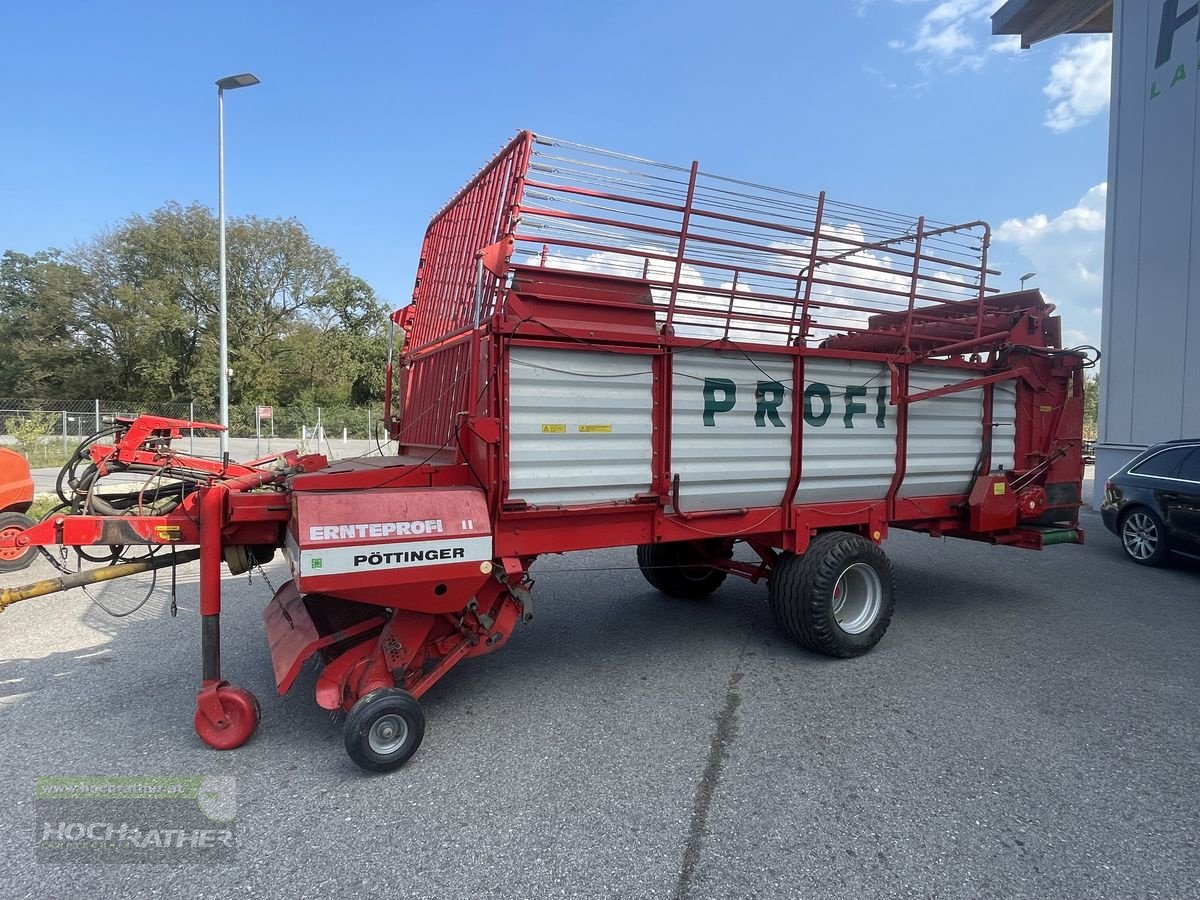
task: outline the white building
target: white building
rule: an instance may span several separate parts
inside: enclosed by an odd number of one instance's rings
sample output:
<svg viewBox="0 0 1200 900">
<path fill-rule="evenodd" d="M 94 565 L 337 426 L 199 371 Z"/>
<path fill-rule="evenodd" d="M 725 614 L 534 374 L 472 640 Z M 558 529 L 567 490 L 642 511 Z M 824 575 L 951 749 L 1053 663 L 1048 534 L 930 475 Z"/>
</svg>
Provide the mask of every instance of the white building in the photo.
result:
<svg viewBox="0 0 1200 900">
<path fill-rule="evenodd" d="M 1200 158 L 1196 153 L 1200 75 L 1200 0 L 1010 0 L 992 16 L 993 33 L 1021 35 L 1023 47 L 1066 33 L 1114 33 L 1103 311 L 1101 384 L 1095 505 L 1103 491 L 1105 476 L 1147 445 L 1165 439 L 1200 436 L 1200 192 L 1197 188 Z"/>
</svg>

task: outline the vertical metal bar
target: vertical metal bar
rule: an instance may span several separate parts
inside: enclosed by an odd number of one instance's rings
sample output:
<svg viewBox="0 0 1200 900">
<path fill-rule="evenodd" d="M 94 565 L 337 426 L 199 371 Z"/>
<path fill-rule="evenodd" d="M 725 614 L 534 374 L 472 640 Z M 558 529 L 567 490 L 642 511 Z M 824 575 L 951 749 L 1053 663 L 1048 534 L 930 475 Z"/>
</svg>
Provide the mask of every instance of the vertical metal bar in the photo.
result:
<svg viewBox="0 0 1200 900">
<path fill-rule="evenodd" d="M 910 349 L 910 344 L 913 322 L 913 316 L 918 289 L 925 225 L 925 219 L 922 215 L 918 220 L 914 246 L 912 277 L 910 286 L 909 299 L 905 321 L 905 331 L 902 349 L 907 353 Z"/>
<path fill-rule="evenodd" d="M 189 427 L 189 455 L 195 456 L 194 445 L 194 427 Z M 195 420 L 194 401 L 189 403 L 189 422 L 193 424 Z"/>
<path fill-rule="evenodd" d="M 798 489 L 803 472 L 803 401 L 805 386 L 805 364 L 804 351 L 795 351 L 793 362 L 791 420 L 790 472 L 782 500 L 783 510 L 782 522 L 784 531 L 789 533 L 795 529 L 795 495 Z M 785 537 L 785 545 L 796 545 L 795 536 Z"/>
<path fill-rule="evenodd" d="M 990 473 L 992 462 L 992 451 L 994 431 L 994 382 L 983 386 L 981 398 L 982 406 L 982 444 L 979 464 L 981 469 L 975 475 L 986 475 Z"/>
<path fill-rule="evenodd" d="M 682 270 L 698 172 L 698 161 L 693 161 L 691 166 L 687 194 L 681 223 L 676 262 L 667 313 L 663 328 L 665 334 L 673 334 L 673 320 Z"/>
<path fill-rule="evenodd" d="M 908 397 L 910 368 L 908 364 L 900 364 L 890 363 L 889 367 L 892 375 L 892 404 L 896 409 L 896 468 L 885 499 L 885 515 L 888 521 L 894 521 L 896 517 L 897 496 L 907 473 L 907 456 L 909 409 Z"/>
<path fill-rule="evenodd" d="M 725 322 L 723 335 L 723 339 L 727 340 L 729 338 L 730 326 L 733 315 L 733 309 L 737 291 L 740 273 L 740 269 L 735 269 L 733 280 L 731 286 L 727 316 Z"/>
<path fill-rule="evenodd" d="M 219 324 L 218 348 L 219 388 L 219 422 L 224 428 L 219 437 L 220 456 L 224 458 L 228 452 L 229 402 L 228 363 L 226 232 L 225 214 L 224 167 L 223 89 L 218 85 L 218 160 L 219 252 L 219 305 L 218 312 Z"/>
<path fill-rule="evenodd" d="M 388 317 L 387 346 L 383 418 L 385 430 L 390 439 L 392 435 L 393 381 L 393 358 L 395 338 L 395 320 L 390 316 Z"/>
<path fill-rule="evenodd" d="M 819 251 L 819 246 L 826 198 L 826 194 L 823 190 L 819 195 L 814 224 L 809 264 L 807 268 L 808 273 L 804 291 L 802 310 L 800 318 L 800 331 L 798 337 L 803 337 L 809 329 L 811 295 Z M 791 333 L 789 328 L 789 338 Z"/>
<path fill-rule="evenodd" d="M 223 555 L 221 533 L 223 525 L 224 499 L 227 490 L 223 485 L 217 484 L 207 489 L 200 498 L 200 518 L 199 603 L 202 620 L 202 678 L 205 682 L 221 680 L 220 663 L 221 564 Z"/>
<path fill-rule="evenodd" d="M 101 428 L 101 422 L 100 401 L 98 398 L 94 400 L 95 406 L 95 426 L 94 433 L 98 433 Z"/>
<path fill-rule="evenodd" d="M 984 232 L 981 249 L 979 292 L 977 303 L 977 313 L 976 338 L 981 337 L 983 332 L 984 318 L 986 306 L 986 277 L 991 234 L 990 226 L 984 224 Z"/>
<path fill-rule="evenodd" d="M 68 454 L 68 427 L 67 412 L 64 408 L 62 412 L 62 442 L 64 455 Z"/>
</svg>

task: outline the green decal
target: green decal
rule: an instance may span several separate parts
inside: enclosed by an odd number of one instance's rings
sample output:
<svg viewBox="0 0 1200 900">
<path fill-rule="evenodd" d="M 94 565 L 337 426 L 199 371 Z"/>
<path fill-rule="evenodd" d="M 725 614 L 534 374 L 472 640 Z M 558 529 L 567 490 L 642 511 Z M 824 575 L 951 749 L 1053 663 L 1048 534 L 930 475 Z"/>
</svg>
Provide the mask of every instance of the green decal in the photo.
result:
<svg viewBox="0 0 1200 900">
<path fill-rule="evenodd" d="M 1157 99 L 1161 94 L 1158 88 L 1156 81 L 1152 81 L 1151 84 L 1150 100 Z"/>
<path fill-rule="evenodd" d="M 1178 83 L 1186 79 L 1187 77 L 1187 72 L 1186 67 L 1181 63 L 1177 68 L 1169 86 L 1173 87 Z"/>
<path fill-rule="evenodd" d="M 828 419 L 832 411 L 832 404 L 830 390 L 825 384 L 813 382 L 804 390 L 804 418 L 807 424 L 818 427 L 823 426 Z M 814 412 L 813 405 L 813 398 L 821 398 L 823 409 L 819 414 Z"/>
<path fill-rule="evenodd" d="M 853 416 L 857 413 L 866 413 L 867 409 L 864 403 L 854 402 L 856 398 L 861 397 L 865 398 L 867 394 L 867 388 L 863 386 L 847 386 L 844 393 L 845 407 L 845 413 L 843 419 L 846 428 L 853 428 Z"/>
<path fill-rule="evenodd" d="M 705 426 L 710 427 L 715 426 L 715 414 L 727 412 L 733 409 L 736 401 L 736 385 L 732 380 L 720 378 L 705 378 L 703 391 L 704 401 L 703 421 Z M 716 395 L 719 390 L 722 394 L 721 400 L 717 400 Z"/>
<path fill-rule="evenodd" d="M 311 561 L 311 569 L 321 569 L 323 565 L 321 558 L 313 558 Z"/>
<path fill-rule="evenodd" d="M 886 427 L 887 395 L 888 386 L 881 386 L 877 389 L 876 398 L 876 427 L 882 429 Z"/>
<path fill-rule="evenodd" d="M 766 419 L 769 417 L 774 427 L 785 427 L 784 423 L 780 417 L 778 410 L 785 398 L 785 389 L 782 384 L 772 381 L 758 381 L 756 393 L 756 402 L 755 423 L 757 427 L 765 427 Z"/>
</svg>

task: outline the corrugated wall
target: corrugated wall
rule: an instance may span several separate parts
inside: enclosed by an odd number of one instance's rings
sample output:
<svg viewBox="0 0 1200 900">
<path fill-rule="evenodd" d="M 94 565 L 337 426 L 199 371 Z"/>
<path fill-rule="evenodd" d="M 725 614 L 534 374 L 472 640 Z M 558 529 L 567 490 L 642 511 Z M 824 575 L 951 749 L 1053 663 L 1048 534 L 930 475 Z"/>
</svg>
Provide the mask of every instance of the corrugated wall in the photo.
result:
<svg viewBox="0 0 1200 900">
<path fill-rule="evenodd" d="M 579 505 L 599 502 L 627 500 L 650 489 L 652 448 L 651 441 L 652 379 L 649 357 L 603 353 L 518 347 L 511 349 L 509 372 L 509 427 L 510 497 L 536 505 Z"/>
<path fill-rule="evenodd" d="M 977 388 L 914 403 L 910 407 L 907 471 L 899 496 L 908 497 L 969 493 L 972 476 L 977 467 L 982 446 L 983 389 Z M 1015 383 L 1002 381 L 994 386 L 992 468 L 1011 468 L 1013 464 L 1015 429 Z M 910 371 L 910 393 L 914 394 L 967 380 L 974 373 L 961 373 L 930 367 L 913 367 Z"/>
<path fill-rule="evenodd" d="M 674 359 L 672 430 L 672 472 L 680 478 L 680 507 L 685 511 L 774 506 L 781 504 L 790 472 L 791 400 L 792 364 L 790 357 L 767 354 L 746 355 L 700 350 L 677 354 Z M 763 397 L 763 415 L 756 417 L 759 404 L 756 394 L 760 382 L 782 385 L 781 397 L 768 390 Z"/>
<path fill-rule="evenodd" d="M 513 348 L 510 369 L 510 497 L 534 504 L 565 505 L 627 500 L 649 489 L 651 480 L 652 382 L 649 357 L 602 352 Z M 777 506 L 782 501 L 789 477 L 793 400 L 791 357 L 695 350 L 674 357 L 671 471 L 680 481 L 680 506 L 683 511 Z M 885 498 L 896 468 L 896 408 L 890 404 L 890 374 L 886 366 L 867 361 L 806 359 L 801 414 L 804 430 L 802 476 L 794 501 L 803 504 Z M 982 388 L 913 403 L 909 415 L 908 473 L 900 493 L 907 497 L 968 493 L 982 444 Z M 1016 392 L 1013 382 L 1004 382 L 994 387 L 993 469 L 1013 467 Z M 925 391 L 977 376 L 977 372 L 917 366 L 911 372 L 911 391 Z"/>
</svg>

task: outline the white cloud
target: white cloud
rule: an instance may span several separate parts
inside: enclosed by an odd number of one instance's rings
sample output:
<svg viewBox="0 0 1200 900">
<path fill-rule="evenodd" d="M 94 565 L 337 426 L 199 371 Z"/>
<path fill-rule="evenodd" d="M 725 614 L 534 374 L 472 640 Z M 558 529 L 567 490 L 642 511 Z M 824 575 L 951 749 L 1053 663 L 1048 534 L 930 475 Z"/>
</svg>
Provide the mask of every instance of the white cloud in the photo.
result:
<svg viewBox="0 0 1200 900">
<path fill-rule="evenodd" d="M 1061 51 L 1051 68 L 1051 77 L 1043 91 L 1053 104 L 1046 114 L 1045 125 L 1053 131 L 1062 133 L 1082 125 L 1106 109 L 1109 105 L 1112 44 L 1111 36 L 1105 35 L 1084 40 Z"/>
<path fill-rule="evenodd" d="M 891 40 L 888 47 L 923 56 L 922 67 L 926 69 L 935 68 L 953 72 L 965 69 L 975 70 L 983 66 L 986 61 L 985 46 L 997 49 L 988 38 L 990 32 L 987 23 L 992 13 L 1002 5 L 1003 0 L 941 0 L 921 18 L 912 36 L 905 40 Z M 1012 42 L 1000 42 L 999 50 L 1008 51 Z"/>
<path fill-rule="evenodd" d="M 1021 38 L 1017 35 L 1001 35 L 996 37 L 989 43 L 989 50 L 994 53 L 1003 54 L 1018 54 L 1022 51 Z"/>
<path fill-rule="evenodd" d="M 1029 286 L 1040 287 L 1049 301 L 1056 304 L 1064 322 L 1064 341 L 1099 345 L 1107 185 L 1102 183 L 1089 190 L 1075 206 L 1052 217 L 1040 212 L 1027 218 L 1014 218 L 1006 221 L 993 233 L 996 242 L 1013 244 L 1029 264 L 1029 271 L 1038 273 Z"/>
<path fill-rule="evenodd" d="M 804 238 L 793 241 L 765 241 L 759 250 L 742 249 L 738 252 L 739 272 L 737 285 L 730 279 L 726 256 L 718 248 L 692 254 L 705 259 L 681 267 L 674 322 L 676 335 L 703 338 L 729 337 L 735 341 L 780 344 L 788 337 L 788 322 L 796 319 L 797 278 L 809 273 L 812 241 Z M 810 295 L 808 340 L 812 345 L 847 329 L 863 328 L 872 314 L 902 309 L 911 281 L 911 259 L 900 257 L 874 245 L 878 237 L 869 236 L 860 223 L 847 221 L 842 224 L 823 223 Z M 648 279 L 660 326 L 671 294 L 666 286 L 674 279 L 674 260 L 655 259 L 654 255 L 672 255 L 673 248 L 632 243 L 624 253 L 610 250 L 586 252 L 559 247 L 545 256 L 532 252 L 521 260 L 523 264 L 607 275 Z M 960 283 L 962 287 L 923 280 L 920 291 L 941 299 L 963 299 L 976 293 L 959 272 L 927 271 L 922 274 Z M 776 321 L 763 324 L 762 316 Z M 726 318 L 732 319 L 726 332 Z"/>
</svg>

